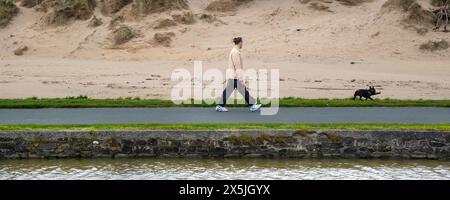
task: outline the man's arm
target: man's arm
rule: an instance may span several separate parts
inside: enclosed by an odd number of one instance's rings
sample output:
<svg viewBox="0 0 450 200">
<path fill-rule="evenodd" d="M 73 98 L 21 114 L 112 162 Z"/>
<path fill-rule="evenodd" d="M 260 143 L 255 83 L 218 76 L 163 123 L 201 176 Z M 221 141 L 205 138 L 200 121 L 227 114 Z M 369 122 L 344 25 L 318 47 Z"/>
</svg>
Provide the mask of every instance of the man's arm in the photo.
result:
<svg viewBox="0 0 450 200">
<path fill-rule="evenodd" d="M 242 80 L 243 76 L 242 77 L 243 69 L 243 65 L 241 55 L 237 50 L 234 54 L 233 52 L 233 59 L 235 71 L 238 79 L 241 80 Z"/>
</svg>

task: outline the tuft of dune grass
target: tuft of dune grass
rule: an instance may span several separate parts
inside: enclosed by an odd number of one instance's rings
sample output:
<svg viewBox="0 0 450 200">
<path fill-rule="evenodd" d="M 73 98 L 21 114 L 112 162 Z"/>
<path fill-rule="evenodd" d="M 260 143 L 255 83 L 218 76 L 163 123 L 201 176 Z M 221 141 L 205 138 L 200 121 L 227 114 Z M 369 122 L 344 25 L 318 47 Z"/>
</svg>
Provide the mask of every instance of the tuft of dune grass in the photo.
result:
<svg viewBox="0 0 450 200">
<path fill-rule="evenodd" d="M 434 52 L 435 51 L 445 50 L 449 48 L 450 45 L 449 44 L 446 40 L 443 39 L 439 41 L 431 41 L 431 40 L 422 44 L 421 44 L 419 48 L 422 50 Z"/>
<path fill-rule="evenodd" d="M 11 20 L 18 12 L 19 9 L 18 8 L 13 0 L 0 0 L 0 28 L 6 26 Z"/>
<path fill-rule="evenodd" d="M 410 24 L 423 25 L 429 25 L 433 24 L 433 20 L 434 16 L 433 13 L 428 10 L 423 8 L 418 2 L 417 0 L 388 0 L 381 6 L 385 9 L 396 10 L 400 9 L 407 14 L 404 20 L 404 21 Z"/>
<path fill-rule="evenodd" d="M 95 0 L 52 0 L 50 4 L 52 8 L 51 12 L 46 15 L 44 22 L 48 25 L 63 25 L 67 23 L 72 20 L 87 20 L 91 18 L 93 14 L 96 4 Z"/>
<path fill-rule="evenodd" d="M 113 41 L 115 45 L 120 45 L 125 43 L 129 41 L 135 37 L 135 33 L 134 32 L 129 26 L 123 25 L 113 31 Z"/>
<path fill-rule="evenodd" d="M 446 5 L 444 4 L 448 1 L 446 0 L 431 0 L 431 5 L 434 6 L 438 7 L 441 6 Z M 447 2 L 450 3 L 450 1 Z"/>
</svg>

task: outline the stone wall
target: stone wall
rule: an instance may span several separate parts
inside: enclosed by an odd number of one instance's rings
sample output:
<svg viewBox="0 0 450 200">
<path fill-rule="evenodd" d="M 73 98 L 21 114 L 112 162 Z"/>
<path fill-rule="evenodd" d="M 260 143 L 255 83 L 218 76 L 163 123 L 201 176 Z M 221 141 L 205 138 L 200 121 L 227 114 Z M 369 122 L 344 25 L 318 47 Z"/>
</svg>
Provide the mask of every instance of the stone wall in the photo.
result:
<svg viewBox="0 0 450 200">
<path fill-rule="evenodd" d="M 283 130 L 209 131 L 171 131 L 165 130 L 163 131 L 29 131 L 16 131 L 0 132 L 0 159 L 55 158 L 108 158 L 131 157 L 210 158 L 385 158 L 408 159 L 437 159 L 450 160 L 450 132 L 424 131 L 325 131 Z"/>
</svg>

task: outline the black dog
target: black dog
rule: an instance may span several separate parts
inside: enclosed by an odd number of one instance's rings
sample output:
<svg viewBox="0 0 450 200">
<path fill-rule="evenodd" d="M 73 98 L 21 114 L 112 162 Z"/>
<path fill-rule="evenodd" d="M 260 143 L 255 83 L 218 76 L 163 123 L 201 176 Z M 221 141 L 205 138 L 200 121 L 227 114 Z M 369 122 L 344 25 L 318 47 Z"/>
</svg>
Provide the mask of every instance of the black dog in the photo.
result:
<svg viewBox="0 0 450 200">
<path fill-rule="evenodd" d="M 377 93 L 377 92 L 375 88 L 376 87 L 370 86 L 369 89 L 361 89 L 356 91 L 354 95 L 354 99 L 355 101 L 358 96 L 361 101 L 363 97 L 365 100 L 369 100 L 367 99 L 373 100 L 371 96 L 377 95 L 382 93 L 380 92 Z"/>
</svg>

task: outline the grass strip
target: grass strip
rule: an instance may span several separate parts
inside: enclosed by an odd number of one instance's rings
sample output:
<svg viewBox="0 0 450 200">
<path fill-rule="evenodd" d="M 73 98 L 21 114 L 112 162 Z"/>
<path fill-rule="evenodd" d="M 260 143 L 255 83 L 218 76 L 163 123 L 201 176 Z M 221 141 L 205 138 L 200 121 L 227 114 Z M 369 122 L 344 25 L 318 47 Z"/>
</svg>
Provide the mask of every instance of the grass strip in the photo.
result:
<svg viewBox="0 0 450 200">
<path fill-rule="evenodd" d="M 421 130 L 444 131 L 450 131 L 450 124 L 106 124 L 84 125 L 25 125 L 0 125 L 0 131 L 30 131 L 53 130 L 93 131 L 108 130 L 268 130 L 281 129 L 304 130 Z"/>
<path fill-rule="evenodd" d="M 55 98 L 47 99 L 32 98 L 22 99 L 0 99 L 0 109 L 16 108 L 20 109 L 31 108 L 134 108 L 177 107 L 209 107 L 214 106 L 204 102 L 201 104 L 188 104 L 176 105 L 171 100 L 151 99 L 128 98 L 108 99 L 91 99 L 84 96 L 78 97 Z M 450 100 L 407 100 L 385 99 L 379 99 L 372 101 L 362 101 L 350 99 L 307 99 L 290 97 L 280 99 L 280 107 L 450 107 Z M 240 104 L 241 105 L 232 104 L 228 107 L 241 107 L 246 105 Z"/>
</svg>

